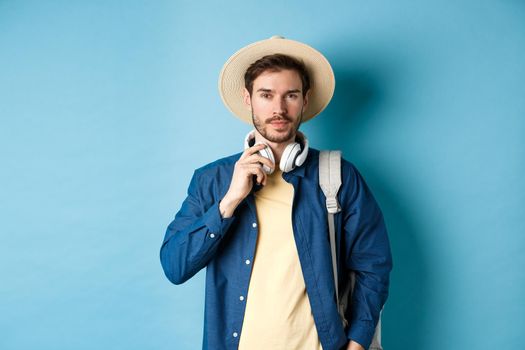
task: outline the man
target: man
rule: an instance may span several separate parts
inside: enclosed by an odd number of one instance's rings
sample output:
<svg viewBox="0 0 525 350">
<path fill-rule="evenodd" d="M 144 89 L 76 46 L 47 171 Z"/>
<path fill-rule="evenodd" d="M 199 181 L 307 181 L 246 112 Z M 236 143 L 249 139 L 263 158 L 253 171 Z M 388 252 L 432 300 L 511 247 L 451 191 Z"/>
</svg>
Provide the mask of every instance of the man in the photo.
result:
<svg viewBox="0 0 525 350">
<path fill-rule="evenodd" d="M 279 37 L 273 37 L 242 48 L 226 62 L 220 75 L 219 87 L 223 101 L 234 114 L 256 128 L 246 138 L 244 152 L 220 159 L 196 170 L 189 186 L 188 195 L 174 219 L 169 225 L 160 251 L 161 262 L 167 278 L 176 285 L 184 282 L 206 266 L 206 292 L 203 349 L 367 349 L 371 342 L 380 313 L 388 295 L 389 279 L 392 263 L 388 238 L 381 211 L 360 174 L 352 164 L 343 159 L 341 164 L 342 184 L 338 197 L 342 211 L 336 215 L 338 280 L 343 285 L 348 282 L 348 271 L 355 271 L 355 285 L 345 317 L 350 323 L 345 327 L 338 313 L 328 233 L 326 199 L 319 186 L 319 151 L 308 147 L 308 139 L 298 130 L 301 123 L 314 117 L 324 109 L 333 95 L 335 80 L 329 63 L 319 52 L 304 44 Z"/>
</svg>

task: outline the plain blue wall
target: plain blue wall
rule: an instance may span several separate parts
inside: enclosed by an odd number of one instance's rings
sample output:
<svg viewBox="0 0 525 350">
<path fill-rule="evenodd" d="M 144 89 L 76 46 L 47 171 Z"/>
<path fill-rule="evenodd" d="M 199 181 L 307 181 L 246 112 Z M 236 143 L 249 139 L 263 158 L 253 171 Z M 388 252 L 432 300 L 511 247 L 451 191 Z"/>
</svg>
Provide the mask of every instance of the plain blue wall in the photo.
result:
<svg viewBox="0 0 525 350">
<path fill-rule="evenodd" d="M 234 1 L 205 4 L 194 1 L 5 1 L 0 1 L 0 349 L 197 349 L 201 346 L 204 288 L 203 272 L 182 286 L 172 286 L 163 275 L 157 254 L 165 231 L 182 201 L 195 167 L 242 149 L 242 141 L 249 128 L 227 113 L 217 93 L 217 76 L 225 60 L 243 45 L 278 34 L 308 43 L 323 52 L 333 65 L 337 81 L 335 97 L 322 115 L 302 127 L 315 148 L 340 149 L 360 169 L 379 202 L 387 221 L 395 260 L 390 297 L 384 311 L 384 343 L 387 350 L 418 349 L 522 349 L 525 325 L 525 210 L 525 93 L 525 5 L 523 1 L 316 1 L 258 2 Z"/>
</svg>

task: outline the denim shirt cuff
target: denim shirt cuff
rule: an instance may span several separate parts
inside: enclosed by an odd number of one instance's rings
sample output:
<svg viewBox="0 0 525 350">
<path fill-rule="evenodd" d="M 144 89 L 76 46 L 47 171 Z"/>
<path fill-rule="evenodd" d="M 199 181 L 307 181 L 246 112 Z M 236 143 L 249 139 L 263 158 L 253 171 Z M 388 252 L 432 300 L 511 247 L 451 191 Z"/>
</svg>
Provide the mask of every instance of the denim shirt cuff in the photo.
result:
<svg viewBox="0 0 525 350">
<path fill-rule="evenodd" d="M 354 322 L 346 332 L 348 340 L 352 340 L 358 343 L 366 349 L 368 349 L 372 341 L 374 335 L 375 329 L 371 322 L 367 322 L 361 321 L 363 322 Z"/>
<path fill-rule="evenodd" d="M 219 207 L 219 202 L 217 202 L 208 209 L 204 215 L 204 222 L 211 234 L 217 234 L 221 236 L 227 231 L 234 220 L 235 216 L 228 218 L 222 218 Z"/>
</svg>

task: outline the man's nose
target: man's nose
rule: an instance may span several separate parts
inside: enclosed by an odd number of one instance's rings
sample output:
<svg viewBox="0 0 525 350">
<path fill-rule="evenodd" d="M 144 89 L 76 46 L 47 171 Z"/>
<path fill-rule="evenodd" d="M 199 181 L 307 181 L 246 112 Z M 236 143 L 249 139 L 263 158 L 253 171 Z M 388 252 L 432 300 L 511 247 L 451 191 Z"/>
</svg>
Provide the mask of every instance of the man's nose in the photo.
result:
<svg viewBox="0 0 525 350">
<path fill-rule="evenodd" d="M 274 109 L 274 114 L 285 115 L 287 112 L 287 107 L 285 98 L 277 98 L 275 102 Z"/>
</svg>

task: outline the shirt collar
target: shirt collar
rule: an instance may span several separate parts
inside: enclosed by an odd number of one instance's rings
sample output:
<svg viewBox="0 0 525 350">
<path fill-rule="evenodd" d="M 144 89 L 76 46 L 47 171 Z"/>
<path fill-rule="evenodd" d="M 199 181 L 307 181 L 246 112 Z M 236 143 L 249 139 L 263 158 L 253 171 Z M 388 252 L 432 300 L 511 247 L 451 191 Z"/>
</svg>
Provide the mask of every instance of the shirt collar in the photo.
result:
<svg viewBox="0 0 525 350">
<path fill-rule="evenodd" d="M 298 167 L 296 167 L 292 170 L 286 173 L 288 174 L 296 176 L 303 177 L 305 176 L 305 169 L 307 164 L 306 160 L 304 164 Z"/>
<path fill-rule="evenodd" d="M 294 169 L 288 172 L 283 174 L 283 176 L 294 175 L 292 176 L 305 177 L 307 174 L 307 169 L 305 168 L 309 167 L 310 161 L 311 163 L 312 152 L 308 152 L 307 157 L 302 165 L 294 168 Z"/>
</svg>

